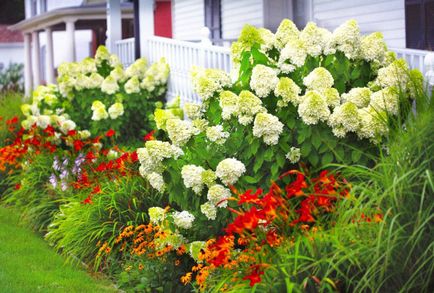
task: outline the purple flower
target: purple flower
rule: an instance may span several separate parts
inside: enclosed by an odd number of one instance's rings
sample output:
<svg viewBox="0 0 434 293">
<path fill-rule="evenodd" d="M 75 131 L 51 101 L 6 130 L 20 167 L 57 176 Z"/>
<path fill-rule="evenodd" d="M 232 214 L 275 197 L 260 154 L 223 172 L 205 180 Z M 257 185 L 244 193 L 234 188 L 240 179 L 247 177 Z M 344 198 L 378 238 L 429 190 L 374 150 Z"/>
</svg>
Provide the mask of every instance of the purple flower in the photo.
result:
<svg viewBox="0 0 434 293">
<path fill-rule="evenodd" d="M 60 164 L 59 160 L 57 156 L 55 156 L 53 161 L 53 165 L 52 166 L 55 171 L 60 171 Z"/>
<path fill-rule="evenodd" d="M 49 179 L 50 184 L 51 184 L 54 189 L 57 188 L 57 184 L 58 184 L 56 175 L 55 174 L 51 174 L 50 178 Z"/>
<path fill-rule="evenodd" d="M 59 177 L 63 180 L 64 179 L 68 177 L 69 175 L 69 174 L 68 170 L 64 169 L 66 170 L 63 170 Z"/>
<path fill-rule="evenodd" d="M 61 182 L 61 189 L 62 191 L 66 191 L 68 187 L 67 182 L 63 180 Z"/>
</svg>

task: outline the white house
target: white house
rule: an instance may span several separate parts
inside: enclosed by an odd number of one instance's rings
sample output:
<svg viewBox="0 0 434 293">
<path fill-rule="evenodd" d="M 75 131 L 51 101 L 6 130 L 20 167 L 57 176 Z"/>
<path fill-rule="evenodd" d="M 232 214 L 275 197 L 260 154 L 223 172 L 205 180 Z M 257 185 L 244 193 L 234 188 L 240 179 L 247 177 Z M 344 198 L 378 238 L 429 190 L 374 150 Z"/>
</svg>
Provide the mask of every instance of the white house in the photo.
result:
<svg viewBox="0 0 434 293">
<path fill-rule="evenodd" d="M 24 50 L 23 35 L 19 32 L 14 32 L 9 30 L 6 25 L 0 23 L 0 69 L 7 68 L 10 63 L 24 63 Z"/>
</svg>

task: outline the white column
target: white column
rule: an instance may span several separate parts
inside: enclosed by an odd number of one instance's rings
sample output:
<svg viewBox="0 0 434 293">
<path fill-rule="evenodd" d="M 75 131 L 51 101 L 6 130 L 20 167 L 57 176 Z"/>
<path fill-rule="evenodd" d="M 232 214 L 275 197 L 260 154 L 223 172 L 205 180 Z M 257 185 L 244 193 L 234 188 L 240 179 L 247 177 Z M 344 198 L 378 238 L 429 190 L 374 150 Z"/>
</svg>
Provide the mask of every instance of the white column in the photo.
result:
<svg viewBox="0 0 434 293">
<path fill-rule="evenodd" d="M 76 53 L 75 32 L 75 20 L 69 20 L 65 22 L 66 26 L 66 32 L 67 42 L 66 46 L 67 56 L 67 62 L 75 62 L 76 60 Z"/>
<path fill-rule="evenodd" d="M 39 33 L 38 31 L 34 31 L 33 33 L 32 31 L 33 49 L 33 85 L 35 89 L 38 85 L 40 85 L 41 80 L 40 77 L 40 50 Z"/>
<path fill-rule="evenodd" d="M 25 90 L 25 96 L 28 97 L 31 95 L 33 81 L 32 78 L 32 58 L 31 53 L 32 55 L 31 48 L 31 37 L 30 33 L 25 33 L 24 36 L 24 44 L 25 64 L 24 72 Z"/>
<path fill-rule="evenodd" d="M 139 0 L 139 8 L 140 22 L 139 24 L 141 37 L 140 40 L 140 51 L 142 57 L 148 57 L 147 46 L 146 47 L 148 37 L 154 36 L 154 0 Z"/>
<path fill-rule="evenodd" d="M 53 41 L 52 30 L 51 28 L 47 28 L 45 29 L 46 39 L 46 79 L 47 83 L 53 83 L 55 82 L 54 73 L 54 62 Z"/>
<path fill-rule="evenodd" d="M 106 45 L 110 52 L 115 53 L 115 45 L 117 41 L 122 39 L 122 17 L 121 13 L 120 0 L 107 0 L 107 36 Z"/>
</svg>

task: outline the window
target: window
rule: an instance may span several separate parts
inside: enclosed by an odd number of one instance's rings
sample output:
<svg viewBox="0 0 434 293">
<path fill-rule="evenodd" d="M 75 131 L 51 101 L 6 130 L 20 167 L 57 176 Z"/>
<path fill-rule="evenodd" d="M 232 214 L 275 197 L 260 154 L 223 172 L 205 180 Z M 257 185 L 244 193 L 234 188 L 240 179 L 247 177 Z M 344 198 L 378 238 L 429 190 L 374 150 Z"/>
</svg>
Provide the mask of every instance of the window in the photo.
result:
<svg viewBox="0 0 434 293">
<path fill-rule="evenodd" d="M 425 50 L 434 50 L 434 0 L 405 0 L 405 16 L 406 38 L 406 47 L 409 48 Z"/>
<path fill-rule="evenodd" d="M 30 2 L 31 8 L 30 6 L 31 10 L 30 8 L 31 14 L 31 16 L 36 16 L 37 14 L 37 0 L 31 0 Z"/>
<path fill-rule="evenodd" d="M 215 41 L 221 40 L 221 5 L 220 0 L 205 0 L 205 26 L 209 28 L 211 33 L 210 37 L 213 41 L 217 40 Z"/>
<path fill-rule="evenodd" d="M 44 13 L 47 12 L 47 0 L 39 0 L 41 1 L 40 4 L 40 13 Z"/>
</svg>

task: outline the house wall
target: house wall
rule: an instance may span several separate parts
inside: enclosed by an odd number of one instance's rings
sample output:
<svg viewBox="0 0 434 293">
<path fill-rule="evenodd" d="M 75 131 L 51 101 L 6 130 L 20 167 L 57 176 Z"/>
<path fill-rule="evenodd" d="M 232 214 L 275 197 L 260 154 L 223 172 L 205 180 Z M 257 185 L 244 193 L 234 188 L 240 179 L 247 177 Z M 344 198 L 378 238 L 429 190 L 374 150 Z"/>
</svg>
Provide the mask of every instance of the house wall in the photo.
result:
<svg viewBox="0 0 434 293">
<path fill-rule="evenodd" d="M 201 39 L 200 32 L 204 25 L 204 0 L 172 0 L 172 28 L 173 38 L 183 40 L 196 41 Z"/>
<path fill-rule="evenodd" d="M 400 48 L 405 48 L 406 44 L 405 39 L 405 12 L 404 1 L 400 0 L 313 0 L 313 21 L 319 25 L 332 30 L 347 20 L 352 18 L 357 20 L 362 34 L 367 34 L 378 31 L 382 32 L 386 42 L 389 47 Z"/>
<path fill-rule="evenodd" d="M 24 47 L 23 43 L 0 43 L 0 67 L 7 68 L 10 62 L 11 63 L 24 63 Z"/>
<path fill-rule="evenodd" d="M 263 6 L 263 2 L 268 0 L 221 0 L 221 8 L 222 30 L 222 39 L 237 39 L 239 35 L 241 30 L 245 24 L 249 24 L 253 25 L 257 27 L 264 27 L 264 21 L 263 13 L 264 9 Z"/>
</svg>

